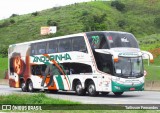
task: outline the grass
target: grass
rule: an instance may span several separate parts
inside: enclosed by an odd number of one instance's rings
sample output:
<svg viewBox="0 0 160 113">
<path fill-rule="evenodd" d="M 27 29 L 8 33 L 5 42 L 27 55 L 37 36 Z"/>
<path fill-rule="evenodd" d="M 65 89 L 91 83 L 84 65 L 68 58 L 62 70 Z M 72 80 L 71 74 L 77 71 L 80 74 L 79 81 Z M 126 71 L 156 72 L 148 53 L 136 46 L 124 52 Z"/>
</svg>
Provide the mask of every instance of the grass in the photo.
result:
<svg viewBox="0 0 160 113">
<path fill-rule="evenodd" d="M 100 110 L 103 109 L 101 110 L 111 109 L 109 110 L 116 109 L 124 109 L 124 106 L 123 108 L 119 106 L 102 105 L 97 105 L 91 104 L 93 105 L 88 104 L 84 104 L 86 105 L 79 103 L 81 102 L 73 102 L 71 101 L 58 99 L 52 98 L 47 97 L 45 94 L 41 93 L 37 94 L 33 94 L 31 95 L 23 94 L 16 94 L 4 95 L 0 95 L 0 104 L 4 105 L 6 104 L 18 106 L 41 106 L 41 109 L 44 110 L 96 110 L 96 109 Z M 25 108 L 28 109 L 28 108 L 29 107 Z"/>
<path fill-rule="evenodd" d="M 79 102 L 75 102 L 64 100 L 56 99 L 47 97 L 47 96 L 44 95 L 46 94 L 40 93 L 38 94 L 29 95 L 25 94 L 18 94 L 4 95 L 0 95 L 0 104 L 80 104 Z"/>
<path fill-rule="evenodd" d="M 24 94 L 16 94 L 4 95 L 0 95 L 0 104 L 4 105 L 2 104 L 12 105 L 12 109 L 12 112 L 19 112 L 19 111 L 24 112 L 28 111 L 31 112 L 41 112 L 46 113 L 44 112 L 51 113 L 55 112 L 58 113 L 87 113 L 106 113 L 110 112 L 111 113 L 120 113 L 118 112 L 125 113 L 145 113 L 143 112 L 150 113 L 155 113 L 159 111 L 153 110 L 125 110 L 125 107 L 116 106 L 104 105 L 96 105 L 82 104 L 78 102 L 75 102 L 63 100 L 58 99 L 50 98 L 46 96 L 45 95 L 45 94 L 40 93 L 38 94 L 34 94 L 30 95 Z M 38 108 L 40 108 L 44 111 L 38 110 L 28 110 L 28 106 L 41 106 Z M 21 110 L 15 110 L 19 107 L 18 106 L 23 106 L 24 109 L 22 111 L 22 108 L 18 108 Z M 0 110 L 0 111 L 5 112 L 10 112 L 10 110 Z M 109 109 L 111 110 L 106 110 L 106 106 Z M 13 106 L 17 106 L 16 107 L 13 107 Z M 78 107 L 78 111 L 77 109 Z M 97 107 L 98 106 L 100 107 Z M 99 109 L 96 109 L 97 108 Z"/>
<path fill-rule="evenodd" d="M 0 58 L 0 79 L 4 78 L 5 76 L 5 72 L 8 68 L 8 58 Z"/>
<path fill-rule="evenodd" d="M 160 80 L 160 66 L 153 65 L 147 66 L 149 65 L 145 65 L 144 67 L 147 72 L 146 80 Z"/>
<path fill-rule="evenodd" d="M 37 94 L 16 94 L 4 95 L 0 95 L 0 104 L 3 105 L 3 104 L 12 105 L 12 110 L 14 106 L 27 106 L 25 110 L 13 110 L 11 111 L 23 111 L 23 112 L 28 110 L 28 106 L 41 106 L 43 112 L 51 112 L 62 113 L 62 112 L 67 113 L 85 113 L 83 112 L 92 113 L 98 112 L 103 113 L 101 112 L 108 113 L 106 112 L 115 113 L 120 113 L 118 112 L 127 113 L 143 113 L 144 111 L 148 113 L 154 113 L 158 111 L 146 110 L 125 110 L 125 107 L 116 106 L 106 105 L 96 105 L 82 104 L 78 102 L 67 101 L 65 100 L 56 99 L 47 97 L 45 94 L 41 93 Z M 106 108 L 107 106 L 107 109 L 111 109 L 110 110 L 106 110 Z M 39 111 L 37 112 L 42 112 L 42 111 L 37 110 Z M 29 110 L 33 112 L 35 111 Z M 17 108 L 15 107 L 14 107 L 14 109 Z M 78 107 L 78 111 L 77 109 Z M 5 111 L 7 111 L 6 109 Z M 69 109 L 71 110 L 68 110 Z"/>
</svg>

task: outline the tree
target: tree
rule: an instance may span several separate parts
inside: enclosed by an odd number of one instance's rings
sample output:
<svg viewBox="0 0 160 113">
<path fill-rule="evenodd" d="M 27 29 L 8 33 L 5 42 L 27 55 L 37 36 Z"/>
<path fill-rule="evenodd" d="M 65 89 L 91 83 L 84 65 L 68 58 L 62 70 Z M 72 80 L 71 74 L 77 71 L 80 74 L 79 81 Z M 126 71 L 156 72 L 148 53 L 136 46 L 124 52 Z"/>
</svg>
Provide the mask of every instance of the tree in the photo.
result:
<svg viewBox="0 0 160 113">
<path fill-rule="evenodd" d="M 117 0 L 116 1 L 112 1 L 111 4 L 111 6 L 116 8 L 116 9 L 120 11 L 124 11 L 125 7 L 125 5 L 119 1 Z"/>
<path fill-rule="evenodd" d="M 119 20 L 118 22 L 118 26 L 122 28 L 126 25 L 126 21 L 124 20 Z"/>
<path fill-rule="evenodd" d="M 58 26 L 58 23 L 57 22 L 50 19 L 47 21 L 47 25 L 50 26 Z"/>
<path fill-rule="evenodd" d="M 39 13 L 38 12 L 34 12 L 30 15 L 37 16 L 38 16 Z"/>
<path fill-rule="evenodd" d="M 154 20 L 155 25 L 159 28 L 160 28 L 160 17 L 156 17 Z"/>
<path fill-rule="evenodd" d="M 5 46 L 1 46 L 0 49 L 0 57 L 7 57 L 8 53 L 7 48 L 9 47 Z"/>
<path fill-rule="evenodd" d="M 20 16 L 18 14 L 13 14 L 9 17 L 13 17 Z"/>
<path fill-rule="evenodd" d="M 14 24 L 15 22 L 14 18 L 13 20 L 12 18 L 10 21 L 11 24 Z"/>
</svg>

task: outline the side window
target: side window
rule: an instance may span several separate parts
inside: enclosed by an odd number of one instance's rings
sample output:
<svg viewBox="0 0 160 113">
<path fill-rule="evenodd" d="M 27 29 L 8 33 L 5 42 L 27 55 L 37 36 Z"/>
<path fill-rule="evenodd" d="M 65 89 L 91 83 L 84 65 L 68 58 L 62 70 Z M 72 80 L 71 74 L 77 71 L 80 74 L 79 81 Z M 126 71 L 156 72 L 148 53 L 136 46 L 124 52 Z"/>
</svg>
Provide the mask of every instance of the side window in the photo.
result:
<svg viewBox="0 0 160 113">
<path fill-rule="evenodd" d="M 37 54 L 45 54 L 46 52 L 46 42 L 42 42 L 44 43 L 37 43 Z"/>
<path fill-rule="evenodd" d="M 36 55 L 37 53 L 37 44 L 33 43 L 32 45 L 31 43 L 31 55 Z"/>
<path fill-rule="evenodd" d="M 88 73 L 92 73 L 92 69 L 90 65 L 79 63 L 64 63 L 62 64 L 65 71 L 68 75 L 75 74 Z"/>
<path fill-rule="evenodd" d="M 44 75 L 45 73 L 45 72 L 47 65 L 43 64 L 44 65 L 32 65 L 31 67 L 31 71 L 32 75 Z"/>
<path fill-rule="evenodd" d="M 85 42 L 84 37 L 76 37 L 72 39 L 72 43 L 73 51 L 88 52 L 86 50 L 86 46 Z"/>
<path fill-rule="evenodd" d="M 58 51 L 61 52 L 66 52 L 71 51 L 71 39 L 63 39 L 59 41 L 59 46 Z"/>
<path fill-rule="evenodd" d="M 47 53 L 56 53 L 58 50 L 58 41 L 57 40 L 53 41 L 55 40 L 48 42 L 48 48 Z"/>
</svg>

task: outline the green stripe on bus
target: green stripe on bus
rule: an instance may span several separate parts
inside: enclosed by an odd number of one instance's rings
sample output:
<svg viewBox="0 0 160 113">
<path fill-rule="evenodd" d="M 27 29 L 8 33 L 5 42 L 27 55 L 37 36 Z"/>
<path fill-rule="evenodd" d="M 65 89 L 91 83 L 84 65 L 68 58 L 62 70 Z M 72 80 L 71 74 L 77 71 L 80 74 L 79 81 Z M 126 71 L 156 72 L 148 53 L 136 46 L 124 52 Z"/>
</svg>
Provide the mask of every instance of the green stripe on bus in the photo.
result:
<svg viewBox="0 0 160 113">
<path fill-rule="evenodd" d="M 68 87 L 71 87 L 71 83 L 67 73 L 63 70 L 65 70 L 61 64 L 57 61 L 58 64 L 60 65 L 62 69 L 65 73 L 64 77 L 66 75 L 69 82 L 69 84 L 70 86 Z M 67 80 L 66 79 L 66 81 L 67 81 Z"/>
<path fill-rule="evenodd" d="M 63 81 L 61 77 L 61 75 L 58 75 L 56 78 L 59 88 L 59 89 L 64 90 L 64 86 Z"/>
</svg>

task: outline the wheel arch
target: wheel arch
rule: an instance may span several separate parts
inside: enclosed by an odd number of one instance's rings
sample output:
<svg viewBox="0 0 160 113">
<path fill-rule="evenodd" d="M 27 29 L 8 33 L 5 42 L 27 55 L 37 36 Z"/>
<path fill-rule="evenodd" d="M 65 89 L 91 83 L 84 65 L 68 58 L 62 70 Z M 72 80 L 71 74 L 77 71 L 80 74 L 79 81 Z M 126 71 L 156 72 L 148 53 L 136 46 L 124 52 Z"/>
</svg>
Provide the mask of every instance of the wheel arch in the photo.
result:
<svg viewBox="0 0 160 113">
<path fill-rule="evenodd" d="M 20 78 L 19 81 L 19 85 L 21 88 L 21 83 L 24 82 L 26 83 L 24 79 L 25 78 Z"/>
<path fill-rule="evenodd" d="M 75 92 L 76 84 L 79 80 L 80 83 L 81 81 L 77 78 L 73 80 L 72 85 L 72 90 L 74 90 Z"/>
<path fill-rule="evenodd" d="M 86 79 L 85 82 L 85 88 L 87 88 L 90 82 L 93 82 L 95 84 L 93 80 L 89 78 L 90 79 Z"/>
<path fill-rule="evenodd" d="M 26 86 L 28 86 L 29 81 L 32 81 L 31 78 L 28 78 L 26 81 Z"/>
</svg>

